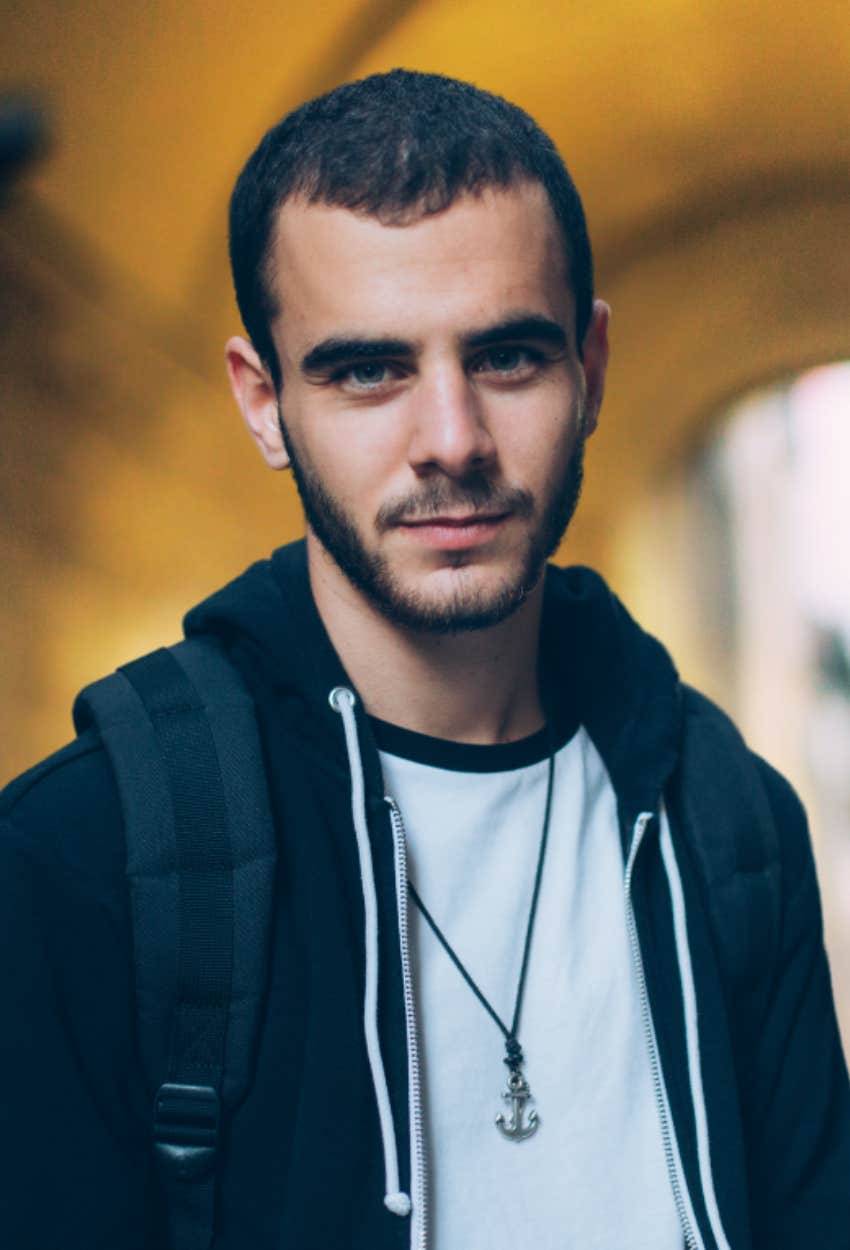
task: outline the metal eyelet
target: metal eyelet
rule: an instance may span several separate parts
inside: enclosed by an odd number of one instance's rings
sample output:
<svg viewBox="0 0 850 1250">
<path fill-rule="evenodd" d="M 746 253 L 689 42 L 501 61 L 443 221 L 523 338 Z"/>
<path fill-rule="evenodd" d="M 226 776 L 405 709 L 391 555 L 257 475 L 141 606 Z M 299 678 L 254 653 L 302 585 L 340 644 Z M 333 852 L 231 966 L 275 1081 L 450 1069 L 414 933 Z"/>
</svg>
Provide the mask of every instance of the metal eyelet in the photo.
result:
<svg viewBox="0 0 850 1250">
<path fill-rule="evenodd" d="M 356 701 L 353 693 L 349 688 L 342 686 L 336 686 L 330 692 L 328 698 L 329 703 L 333 710 L 341 714 L 341 702 L 345 703 L 352 709 Z"/>
</svg>

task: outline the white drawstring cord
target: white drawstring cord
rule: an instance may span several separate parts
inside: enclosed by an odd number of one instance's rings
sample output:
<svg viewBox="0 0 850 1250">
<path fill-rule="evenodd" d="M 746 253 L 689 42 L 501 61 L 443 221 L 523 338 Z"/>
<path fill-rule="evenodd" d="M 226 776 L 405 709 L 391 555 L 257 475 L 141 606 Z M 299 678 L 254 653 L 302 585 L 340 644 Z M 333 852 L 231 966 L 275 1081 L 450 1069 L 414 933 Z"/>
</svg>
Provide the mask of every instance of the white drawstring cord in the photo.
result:
<svg viewBox="0 0 850 1250">
<path fill-rule="evenodd" d="M 673 846 L 669 822 L 663 802 L 660 814 L 660 847 L 671 899 L 676 950 L 681 980 L 684 1009 L 689 1078 L 692 1104 L 694 1109 L 700 1179 L 711 1229 L 719 1250 L 731 1250 L 723 1227 L 714 1185 L 706 1108 L 702 1080 L 696 991 L 688 939 L 684 892 Z"/>
<path fill-rule="evenodd" d="M 364 1030 L 366 1046 L 378 1111 L 385 1163 L 385 1191 L 384 1204 L 394 1215 L 407 1216 L 411 1211 L 411 1198 L 400 1190 L 396 1136 L 385 1071 L 380 1046 L 377 1017 L 378 995 L 378 924 L 377 901 L 365 803 L 365 786 L 354 710 L 355 696 L 347 687 L 335 687 L 329 694 L 329 705 L 342 716 L 351 779 L 352 813 L 358 851 L 365 915 L 365 965 Z"/>
</svg>

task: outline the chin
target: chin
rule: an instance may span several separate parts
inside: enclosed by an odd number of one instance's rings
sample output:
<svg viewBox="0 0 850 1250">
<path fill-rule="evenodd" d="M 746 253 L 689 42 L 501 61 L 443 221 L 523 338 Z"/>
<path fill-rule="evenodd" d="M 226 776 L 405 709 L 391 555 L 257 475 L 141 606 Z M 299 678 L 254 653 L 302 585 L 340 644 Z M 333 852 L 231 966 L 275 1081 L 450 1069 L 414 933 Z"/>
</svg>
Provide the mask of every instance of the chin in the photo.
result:
<svg viewBox="0 0 850 1250">
<path fill-rule="evenodd" d="M 491 627 L 509 618 L 526 600 L 539 579 L 539 571 L 532 577 L 522 568 L 500 573 L 493 570 L 464 568 L 456 570 L 446 569 L 420 580 L 405 581 L 392 575 L 374 582 L 368 589 L 361 587 L 381 613 L 395 624 L 418 633 L 453 634 L 473 631 Z M 433 584 L 436 578 L 442 583 L 439 589 Z"/>
</svg>

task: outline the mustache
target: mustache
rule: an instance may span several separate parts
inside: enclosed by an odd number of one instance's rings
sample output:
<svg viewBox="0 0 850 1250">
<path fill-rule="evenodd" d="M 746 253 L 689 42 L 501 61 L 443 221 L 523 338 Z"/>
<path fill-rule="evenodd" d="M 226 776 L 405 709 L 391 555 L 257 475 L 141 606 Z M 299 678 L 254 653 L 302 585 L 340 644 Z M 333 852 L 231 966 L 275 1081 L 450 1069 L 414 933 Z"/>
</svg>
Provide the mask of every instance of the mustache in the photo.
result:
<svg viewBox="0 0 850 1250">
<path fill-rule="evenodd" d="M 404 523 L 419 522 L 451 512 L 463 512 L 495 514 L 511 513 L 523 517 L 529 517 L 535 508 L 531 493 L 520 488 L 493 482 L 483 474 L 473 474 L 464 479 L 435 478 L 418 491 L 388 501 L 380 508 L 376 518 L 377 529 L 382 532 Z"/>
</svg>

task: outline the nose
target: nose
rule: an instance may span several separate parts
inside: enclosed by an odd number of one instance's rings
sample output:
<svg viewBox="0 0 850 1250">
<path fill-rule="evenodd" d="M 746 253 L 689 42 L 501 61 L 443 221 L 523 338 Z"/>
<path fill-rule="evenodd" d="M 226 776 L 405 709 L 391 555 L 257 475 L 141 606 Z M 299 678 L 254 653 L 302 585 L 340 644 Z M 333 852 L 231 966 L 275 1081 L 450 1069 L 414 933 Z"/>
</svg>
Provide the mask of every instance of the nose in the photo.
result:
<svg viewBox="0 0 850 1250">
<path fill-rule="evenodd" d="M 409 464 L 420 477 L 436 471 L 458 478 L 490 468 L 496 460 L 496 446 L 487 424 L 482 398 L 459 362 L 453 362 L 421 376 L 414 396 L 413 427 L 408 452 Z"/>
</svg>

